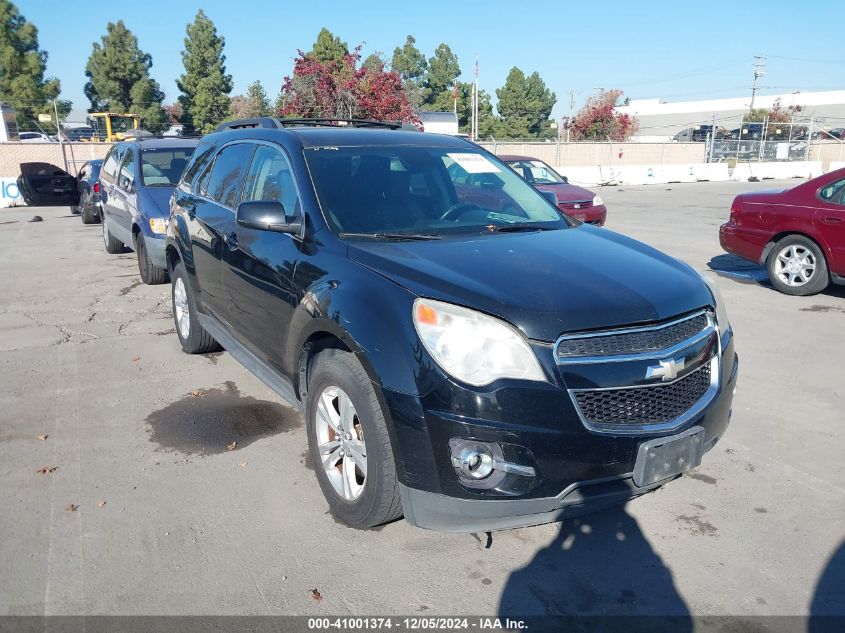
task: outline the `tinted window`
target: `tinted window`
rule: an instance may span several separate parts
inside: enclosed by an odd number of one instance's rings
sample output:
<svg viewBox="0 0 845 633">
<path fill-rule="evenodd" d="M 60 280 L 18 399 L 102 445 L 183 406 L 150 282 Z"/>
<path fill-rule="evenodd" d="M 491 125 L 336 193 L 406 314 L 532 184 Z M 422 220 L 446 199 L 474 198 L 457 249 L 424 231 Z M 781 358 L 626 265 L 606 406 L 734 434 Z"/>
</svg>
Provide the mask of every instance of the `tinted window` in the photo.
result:
<svg viewBox="0 0 845 633">
<path fill-rule="evenodd" d="M 298 198 L 289 164 L 283 153 L 278 149 L 260 144 L 256 149 L 245 183 L 242 201 L 277 201 L 282 203 L 288 216 L 298 216 Z"/>
<path fill-rule="evenodd" d="M 144 186 L 175 186 L 179 180 L 195 148 L 193 147 L 169 148 L 146 148 L 141 151 L 141 159 L 142 179 Z"/>
<path fill-rule="evenodd" d="M 548 223 L 547 228 L 563 228 L 567 226 L 553 206 L 513 171 L 485 153 L 476 150 L 417 146 L 370 146 L 366 147 L 306 148 L 305 154 L 321 207 L 330 225 L 339 232 L 363 233 L 378 232 L 408 232 L 441 233 L 491 231 L 486 227 L 530 223 Z"/>
<path fill-rule="evenodd" d="M 249 162 L 254 145 L 241 143 L 225 147 L 217 156 L 212 168 L 206 185 L 203 189 L 208 197 L 222 205 L 232 208 L 236 206 L 243 174 Z"/>
</svg>

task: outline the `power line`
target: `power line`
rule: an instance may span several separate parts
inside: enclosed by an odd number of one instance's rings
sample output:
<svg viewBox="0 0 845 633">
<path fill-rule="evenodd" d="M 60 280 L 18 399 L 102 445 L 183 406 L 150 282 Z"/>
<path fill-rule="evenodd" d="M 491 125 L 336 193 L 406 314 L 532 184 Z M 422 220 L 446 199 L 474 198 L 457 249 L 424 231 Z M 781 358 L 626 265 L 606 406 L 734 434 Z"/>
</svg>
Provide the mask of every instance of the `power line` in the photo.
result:
<svg viewBox="0 0 845 633">
<path fill-rule="evenodd" d="M 845 64 L 845 60 L 827 60 L 821 59 L 799 58 L 783 56 L 773 55 L 767 55 L 768 58 L 780 59 L 784 60 L 811 63 L 834 64 Z"/>
</svg>

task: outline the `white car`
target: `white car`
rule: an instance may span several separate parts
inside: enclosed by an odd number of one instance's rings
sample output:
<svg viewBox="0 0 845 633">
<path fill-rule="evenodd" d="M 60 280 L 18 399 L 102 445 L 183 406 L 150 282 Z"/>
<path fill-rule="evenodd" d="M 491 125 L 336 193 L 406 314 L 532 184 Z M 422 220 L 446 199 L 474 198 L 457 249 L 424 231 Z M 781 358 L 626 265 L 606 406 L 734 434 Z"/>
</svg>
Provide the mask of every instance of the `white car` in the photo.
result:
<svg viewBox="0 0 845 633">
<path fill-rule="evenodd" d="M 38 132 L 21 132 L 19 135 L 20 142 L 25 143 L 43 143 L 54 142 L 48 135 Z"/>
</svg>

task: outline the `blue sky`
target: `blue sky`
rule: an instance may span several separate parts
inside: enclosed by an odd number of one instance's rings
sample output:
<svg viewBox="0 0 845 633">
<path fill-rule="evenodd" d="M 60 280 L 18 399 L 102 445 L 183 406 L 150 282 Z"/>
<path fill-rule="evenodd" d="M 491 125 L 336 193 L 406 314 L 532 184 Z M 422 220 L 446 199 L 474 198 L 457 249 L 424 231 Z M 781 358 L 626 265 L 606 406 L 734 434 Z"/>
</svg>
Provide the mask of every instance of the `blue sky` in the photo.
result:
<svg viewBox="0 0 845 633">
<path fill-rule="evenodd" d="M 492 0 L 455 2 L 305 2 L 238 0 L 111 2 L 84 0 L 69 2 L 18 0 L 19 11 L 38 26 L 41 46 L 49 53 L 48 74 L 62 80 L 63 98 L 73 101 L 75 109 L 89 107 L 83 93 L 84 69 L 93 41 L 99 41 L 107 22 L 122 19 L 138 38 L 140 47 L 154 57 L 152 71 L 171 103 L 178 95 L 174 79 L 183 71 L 180 57 L 186 26 L 201 6 L 226 38 L 227 66 L 235 81 L 234 95 L 244 92 L 250 81 L 261 79 L 272 99 L 277 94 L 284 75 L 290 73 L 297 48 L 308 50 L 323 25 L 352 45 L 365 42 L 364 55 L 378 50 L 389 55 L 411 33 L 428 58 L 442 41 L 458 55 L 464 80 L 471 81 L 475 56 L 479 55 L 480 85 L 493 95 L 514 65 L 527 72 L 537 70 L 559 99 L 553 115 L 564 115 L 568 109 L 568 90 L 576 90 L 576 107 L 598 87 L 623 89 L 630 98 L 660 97 L 672 101 L 738 96 L 750 92 L 753 55 L 768 55 L 766 75 L 760 82 L 762 93 L 845 88 L 845 50 L 840 5 L 834 1 L 782 2 L 521 2 Z"/>
</svg>

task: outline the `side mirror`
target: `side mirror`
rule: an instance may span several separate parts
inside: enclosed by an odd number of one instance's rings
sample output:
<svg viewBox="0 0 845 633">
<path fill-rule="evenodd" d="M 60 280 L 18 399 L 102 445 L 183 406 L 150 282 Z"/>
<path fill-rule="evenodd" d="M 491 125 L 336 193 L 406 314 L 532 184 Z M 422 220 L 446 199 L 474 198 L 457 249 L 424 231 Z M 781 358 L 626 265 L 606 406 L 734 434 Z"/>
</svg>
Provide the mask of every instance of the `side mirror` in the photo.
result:
<svg viewBox="0 0 845 633">
<path fill-rule="evenodd" d="M 558 202 L 556 195 L 553 191 L 543 190 L 538 190 L 541 195 L 549 201 L 552 205 L 556 207 Z"/>
<path fill-rule="evenodd" d="M 301 221 L 289 222 L 283 205 L 277 201 L 246 201 L 239 204 L 236 213 L 236 220 L 239 225 L 253 229 L 293 234 L 298 233 L 301 227 Z"/>
</svg>

